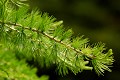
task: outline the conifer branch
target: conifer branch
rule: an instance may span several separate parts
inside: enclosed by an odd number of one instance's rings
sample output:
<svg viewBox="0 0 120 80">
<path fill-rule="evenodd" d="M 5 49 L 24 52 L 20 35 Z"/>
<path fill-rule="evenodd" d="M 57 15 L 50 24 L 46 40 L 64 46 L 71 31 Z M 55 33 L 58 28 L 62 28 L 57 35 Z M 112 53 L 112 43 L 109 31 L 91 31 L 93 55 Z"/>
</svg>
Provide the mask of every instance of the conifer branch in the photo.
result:
<svg viewBox="0 0 120 80">
<path fill-rule="evenodd" d="M 28 27 L 25 27 L 25 28 L 21 25 L 16 23 L 7 22 L 5 23 L 1 21 L 0 22 L 1 24 L 5 24 L 13 26 L 17 26 L 21 27 L 25 29 L 30 30 L 37 33 L 40 33 L 49 38 L 52 40 L 54 40 L 54 41 L 59 43 L 63 45 L 68 48 L 72 49 L 73 50 L 77 52 L 75 53 L 81 53 L 79 54 L 85 55 L 85 54 L 81 51 L 77 49 L 76 49 L 70 45 L 68 45 L 65 43 L 61 41 L 56 39 L 52 36 L 49 35 L 49 34 L 42 32 L 40 32 L 40 31 L 36 29 L 32 29 Z M 86 55 L 87 56 L 92 59 L 96 58 L 95 57 L 94 55 Z M 10 27 L 9 26 L 10 29 L 15 30 L 17 29 Z M 51 26 L 52 26 L 52 25 L 51 24 Z"/>
<path fill-rule="evenodd" d="M 18 55 L 22 55 L 23 54 L 27 59 L 27 57 L 32 58 L 37 61 L 40 62 L 39 64 L 44 66 L 44 64 L 48 65 L 54 64 L 58 65 L 58 67 L 59 73 L 64 74 L 68 73 L 67 69 L 68 70 L 69 69 L 75 73 L 75 74 L 84 70 L 90 70 L 94 69 L 98 75 L 103 74 L 105 69 L 106 70 L 111 71 L 109 68 L 109 65 L 112 65 L 113 61 L 114 62 L 112 50 L 110 49 L 107 53 L 103 53 L 103 52 L 105 49 L 105 45 L 102 43 L 95 44 L 94 46 L 88 45 L 88 40 L 86 39 L 81 38 L 83 37 L 72 38 L 72 33 L 70 29 L 66 31 L 63 28 L 62 21 L 58 22 L 55 22 L 55 19 L 52 17 L 50 17 L 46 14 L 41 14 L 37 11 L 33 11 L 30 13 L 28 13 L 28 7 L 24 6 L 26 5 L 22 5 L 17 9 L 9 8 L 9 4 L 8 6 L 6 1 L 3 6 L 3 4 L 4 0 L 2 0 L 3 2 L 0 2 L 0 34 L 0 41 L 5 44 L 12 44 L 12 47 L 11 45 L 8 47 L 11 47 L 11 50 L 17 50 L 20 54 Z M 86 64 L 90 63 L 93 65 L 88 65 Z M 31 37 L 27 36 L 30 35 Z"/>
</svg>

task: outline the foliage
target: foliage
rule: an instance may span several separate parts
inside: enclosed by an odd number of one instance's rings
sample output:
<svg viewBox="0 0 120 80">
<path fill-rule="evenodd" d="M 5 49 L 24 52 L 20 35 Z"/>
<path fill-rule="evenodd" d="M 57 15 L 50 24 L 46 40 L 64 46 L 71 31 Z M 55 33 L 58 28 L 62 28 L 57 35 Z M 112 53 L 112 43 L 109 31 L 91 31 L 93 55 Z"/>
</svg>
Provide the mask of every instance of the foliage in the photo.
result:
<svg viewBox="0 0 120 80">
<path fill-rule="evenodd" d="M 36 71 L 36 70 L 37 69 L 33 68 L 28 67 L 28 66 L 25 62 L 25 60 L 18 61 L 20 60 L 16 59 L 15 54 L 11 52 L 8 48 L 5 48 L 3 44 L 0 44 L 0 64 L 1 62 L 0 67 L 0 80 L 48 80 L 48 77 L 47 76 L 43 76 L 39 78 L 35 75 Z"/>
<path fill-rule="evenodd" d="M 32 60 L 33 58 L 35 62 L 38 62 L 41 67 L 47 66 L 48 67 L 51 65 L 56 64 L 57 66 L 58 73 L 64 75 L 68 73 L 68 70 L 70 70 L 75 74 L 84 70 L 92 70 L 94 69 L 97 74 L 100 75 L 104 73 L 104 70 L 111 71 L 109 68 L 112 64 L 114 60 L 113 61 L 113 56 L 112 49 L 105 53 L 105 46 L 104 44 L 100 42 L 96 44 L 92 45 L 89 44 L 89 40 L 87 38 L 83 38 L 83 36 L 79 36 L 75 38 L 71 37 L 73 33 L 71 29 L 67 30 L 64 29 L 62 23 L 64 21 L 54 21 L 56 20 L 54 17 L 50 16 L 46 13 L 43 14 L 36 10 L 29 11 L 29 7 L 27 5 L 21 4 L 17 8 L 13 7 L 9 1 L 10 0 L 1 0 L 0 3 L 0 42 L 5 45 L 4 46 L 8 47 L 10 51 L 23 58 L 23 57 L 27 59 L 28 60 Z"/>
</svg>

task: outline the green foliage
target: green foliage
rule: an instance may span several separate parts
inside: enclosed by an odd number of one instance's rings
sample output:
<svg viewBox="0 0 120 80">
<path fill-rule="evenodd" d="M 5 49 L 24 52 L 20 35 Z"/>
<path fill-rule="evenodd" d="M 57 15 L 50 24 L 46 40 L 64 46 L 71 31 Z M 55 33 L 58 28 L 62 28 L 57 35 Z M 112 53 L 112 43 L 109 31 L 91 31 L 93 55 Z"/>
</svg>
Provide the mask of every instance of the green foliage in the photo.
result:
<svg viewBox="0 0 120 80">
<path fill-rule="evenodd" d="M 72 71 L 75 74 L 84 70 L 90 70 L 94 69 L 98 75 L 103 74 L 104 72 L 104 70 L 111 71 L 109 68 L 109 66 L 111 66 L 114 60 L 112 54 L 113 54 L 111 49 L 106 53 L 104 53 L 105 48 L 103 43 L 99 43 L 92 46 L 88 43 L 90 41 L 89 40 L 85 38 L 85 39 L 81 36 L 76 37 L 78 38 L 72 38 L 72 31 L 71 29 L 67 30 L 64 29 L 62 23 L 62 21 L 57 22 L 55 18 L 53 17 L 48 16 L 47 12 L 43 14 L 36 10 L 29 12 L 29 10 L 28 6 L 24 5 L 22 5 L 19 7 L 17 9 L 12 6 L 10 7 L 9 1 L 6 2 L 6 0 L 1 0 L 0 3 L 0 42 L 5 45 L 4 46 L 8 47 L 10 51 L 11 51 L 20 57 L 24 58 L 28 60 L 34 59 L 35 62 L 38 62 L 41 67 L 47 66 L 48 67 L 51 65 L 55 64 L 58 66 L 57 69 L 59 73 L 64 75 L 68 73 L 68 69 Z"/>
<path fill-rule="evenodd" d="M 43 76 L 39 78 L 34 74 L 36 74 L 36 70 L 37 69 L 33 68 L 28 67 L 28 66 L 25 62 L 25 60 L 18 61 L 20 60 L 16 59 L 15 54 L 9 50 L 10 49 L 3 46 L 5 45 L 1 44 L 0 45 L 1 45 L 0 48 L 0 64 L 1 62 L 0 67 L 0 80 L 48 80 L 48 76 Z"/>
</svg>

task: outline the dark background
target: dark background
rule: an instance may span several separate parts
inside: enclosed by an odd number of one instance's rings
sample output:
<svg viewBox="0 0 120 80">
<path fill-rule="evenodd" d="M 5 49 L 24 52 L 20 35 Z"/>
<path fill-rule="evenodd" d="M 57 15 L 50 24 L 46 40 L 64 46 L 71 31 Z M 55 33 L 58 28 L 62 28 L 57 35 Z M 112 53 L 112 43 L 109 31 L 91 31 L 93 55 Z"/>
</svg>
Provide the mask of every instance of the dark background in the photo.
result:
<svg viewBox="0 0 120 80">
<path fill-rule="evenodd" d="M 85 37 L 89 38 L 91 43 L 101 42 L 106 43 L 106 46 L 108 49 L 111 48 L 113 49 L 115 62 L 114 63 L 112 68 L 110 69 L 114 70 L 110 73 L 109 72 L 105 72 L 104 76 L 102 76 L 98 77 L 94 72 L 90 71 L 83 71 L 82 73 L 78 73 L 77 76 L 70 72 L 68 75 L 62 77 L 57 74 L 57 72 L 55 72 L 55 66 L 50 68 L 51 69 L 39 69 L 38 74 L 39 76 L 43 74 L 49 75 L 50 76 L 50 80 L 120 80 L 120 0 L 29 0 L 28 4 L 29 3 L 32 9 L 37 7 L 41 10 L 40 11 L 49 13 L 50 16 L 52 16 L 56 17 L 58 21 L 61 20 L 65 21 L 64 22 L 64 26 L 67 28 L 72 28 L 74 32 L 74 35 L 79 35 L 77 34 L 85 35 Z"/>
</svg>

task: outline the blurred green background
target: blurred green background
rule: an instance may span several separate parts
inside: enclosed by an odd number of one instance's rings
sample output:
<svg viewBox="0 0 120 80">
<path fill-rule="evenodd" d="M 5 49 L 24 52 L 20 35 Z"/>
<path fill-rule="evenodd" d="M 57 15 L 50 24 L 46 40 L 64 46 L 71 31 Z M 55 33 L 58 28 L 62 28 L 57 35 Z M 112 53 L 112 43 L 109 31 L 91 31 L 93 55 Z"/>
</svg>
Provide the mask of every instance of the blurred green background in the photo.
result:
<svg viewBox="0 0 120 80">
<path fill-rule="evenodd" d="M 77 34 L 84 35 L 88 38 L 90 39 L 90 44 L 102 41 L 100 42 L 106 43 L 107 49 L 111 48 L 113 49 L 115 61 L 113 65 L 114 67 L 110 68 L 114 71 L 112 73 L 106 72 L 104 77 L 102 76 L 98 77 L 94 72 L 89 71 L 85 71 L 82 73 L 80 73 L 75 76 L 71 73 L 66 76 L 60 77 L 55 71 L 53 66 L 51 69 L 46 70 L 42 69 L 42 70 L 40 69 L 38 73 L 39 76 L 43 74 L 47 74 L 50 75 L 50 80 L 119 80 L 120 78 L 120 0 L 29 0 L 28 4 L 29 3 L 32 9 L 37 7 L 41 10 L 40 11 L 49 13 L 50 16 L 52 16 L 56 17 L 58 21 L 63 19 L 65 27 L 68 28 L 68 27 L 73 29 L 74 33 L 74 35 L 79 35 Z"/>
</svg>

